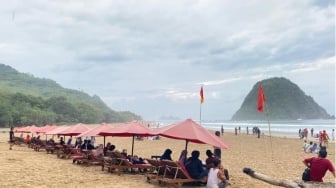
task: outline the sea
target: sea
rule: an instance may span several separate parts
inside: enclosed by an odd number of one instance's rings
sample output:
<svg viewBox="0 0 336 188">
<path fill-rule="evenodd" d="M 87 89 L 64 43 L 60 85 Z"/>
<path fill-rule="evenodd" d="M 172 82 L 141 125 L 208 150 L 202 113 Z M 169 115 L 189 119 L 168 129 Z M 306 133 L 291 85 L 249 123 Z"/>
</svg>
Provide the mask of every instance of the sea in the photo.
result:
<svg viewBox="0 0 336 188">
<path fill-rule="evenodd" d="M 333 131 L 331 130 L 336 128 L 335 125 L 336 119 L 316 119 L 304 120 L 298 119 L 300 120 L 280 121 L 271 121 L 273 120 L 267 121 L 268 120 L 262 121 L 241 121 L 219 120 L 204 120 L 200 123 L 201 122 L 193 120 L 200 124 L 205 128 L 209 130 L 220 131 L 223 125 L 224 132 L 235 132 L 235 128 L 240 129 L 240 133 L 246 133 L 247 127 L 249 128 L 249 133 L 252 133 L 252 127 L 258 127 L 264 135 L 269 135 L 270 134 L 276 136 L 286 136 L 295 137 L 299 135 L 299 129 L 304 130 L 303 129 L 307 128 L 310 136 L 312 127 L 314 131 L 314 135 L 320 131 L 326 130 L 330 137 Z M 159 125 L 160 127 L 179 122 L 180 121 L 159 121 Z"/>
</svg>

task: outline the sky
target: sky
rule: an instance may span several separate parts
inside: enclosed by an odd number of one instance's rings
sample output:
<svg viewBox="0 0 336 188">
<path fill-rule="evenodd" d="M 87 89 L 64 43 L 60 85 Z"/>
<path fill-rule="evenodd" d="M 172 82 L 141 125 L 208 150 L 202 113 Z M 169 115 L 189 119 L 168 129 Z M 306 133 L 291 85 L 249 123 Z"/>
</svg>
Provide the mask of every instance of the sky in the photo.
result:
<svg viewBox="0 0 336 188">
<path fill-rule="evenodd" d="M 22 0 L 0 0 L 0 63 L 8 65 L 21 72 L 30 74 L 36 77 L 52 79 L 63 87 L 82 91 L 92 95 L 97 95 L 112 109 L 118 111 L 130 111 L 139 115 L 145 120 L 157 120 L 163 117 L 190 118 L 198 120 L 201 116 L 202 120 L 229 120 L 239 108 L 255 83 L 264 79 L 275 77 L 285 77 L 300 87 L 306 94 L 310 96 L 331 115 L 335 114 L 335 3 L 331 0 L 216 0 L 110 0 L 59 0 L 55 1 L 45 0 L 26 1 Z M 203 84 L 205 102 L 201 106 L 199 91 Z"/>
</svg>

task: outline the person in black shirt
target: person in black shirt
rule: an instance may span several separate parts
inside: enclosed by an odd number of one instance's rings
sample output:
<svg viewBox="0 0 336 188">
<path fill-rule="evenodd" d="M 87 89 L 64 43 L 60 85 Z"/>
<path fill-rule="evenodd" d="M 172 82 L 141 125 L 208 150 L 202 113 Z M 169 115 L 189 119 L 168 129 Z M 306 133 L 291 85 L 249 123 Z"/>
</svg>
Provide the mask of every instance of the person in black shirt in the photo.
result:
<svg viewBox="0 0 336 188">
<path fill-rule="evenodd" d="M 14 135 L 13 127 L 10 128 L 9 137 L 10 146 L 9 149 L 11 150 L 13 145 L 14 145 L 15 140 Z"/>
</svg>

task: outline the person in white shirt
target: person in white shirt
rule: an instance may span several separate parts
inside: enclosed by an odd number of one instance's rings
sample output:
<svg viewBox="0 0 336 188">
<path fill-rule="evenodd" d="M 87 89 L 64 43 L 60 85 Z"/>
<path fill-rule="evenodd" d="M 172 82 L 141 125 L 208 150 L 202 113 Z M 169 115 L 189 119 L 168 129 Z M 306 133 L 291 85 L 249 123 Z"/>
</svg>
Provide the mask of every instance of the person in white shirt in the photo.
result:
<svg viewBox="0 0 336 188">
<path fill-rule="evenodd" d="M 228 184 L 228 183 L 225 177 L 224 173 L 224 169 L 222 165 L 221 166 L 221 162 L 219 159 L 215 158 L 213 162 L 214 166 L 212 169 L 211 167 L 208 174 L 207 185 L 206 183 L 206 188 L 223 188 L 227 186 Z"/>
</svg>

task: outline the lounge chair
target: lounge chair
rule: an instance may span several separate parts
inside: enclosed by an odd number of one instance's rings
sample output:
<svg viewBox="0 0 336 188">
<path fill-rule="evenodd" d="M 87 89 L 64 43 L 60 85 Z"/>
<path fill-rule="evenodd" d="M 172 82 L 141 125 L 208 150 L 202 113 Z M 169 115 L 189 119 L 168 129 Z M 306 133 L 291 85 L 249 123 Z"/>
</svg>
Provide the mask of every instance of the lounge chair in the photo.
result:
<svg viewBox="0 0 336 188">
<path fill-rule="evenodd" d="M 181 186 L 185 183 L 205 183 L 206 181 L 207 180 L 199 179 L 194 179 L 190 176 L 188 172 L 183 165 L 182 165 L 177 161 L 162 160 L 161 163 L 164 165 L 165 169 L 164 173 L 162 178 L 158 179 L 159 180 L 159 184 L 164 183 L 173 185 L 175 187 L 183 187 Z"/>
<path fill-rule="evenodd" d="M 143 170 L 144 171 L 148 171 L 152 172 L 154 171 L 154 167 L 150 164 L 146 163 L 147 164 L 134 164 L 127 159 L 126 158 L 122 158 L 124 156 L 118 154 L 117 152 L 113 153 L 117 155 L 118 156 L 111 156 L 111 157 L 108 162 L 105 158 L 104 163 L 102 169 L 103 171 L 105 166 L 107 167 L 109 172 L 116 171 L 118 172 L 116 173 L 120 176 L 122 172 L 128 172 L 129 169 L 131 169 L 131 172 L 135 172 L 134 168 L 135 169 L 137 169 L 139 173 L 140 172 Z M 119 158 L 120 156 L 121 158 Z"/>
<path fill-rule="evenodd" d="M 163 177 L 164 171 L 164 167 L 160 160 L 152 159 L 145 159 L 148 163 L 152 165 L 153 169 L 153 171 L 151 172 L 146 173 L 145 176 L 147 178 L 147 182 L 149 182 L 149 184 L 152 179 L 159 179 Z"/>
</svg>

